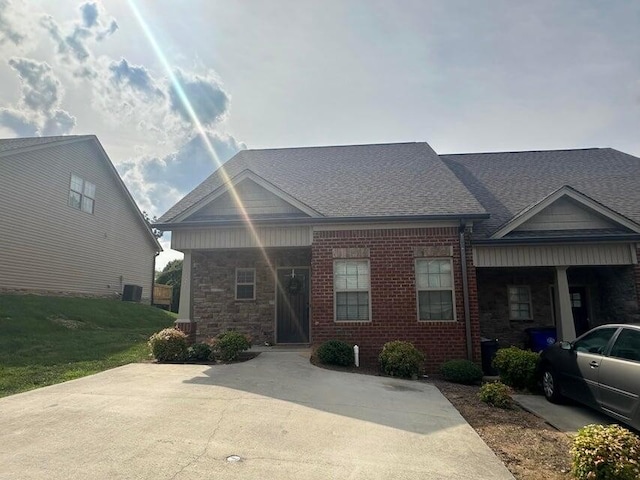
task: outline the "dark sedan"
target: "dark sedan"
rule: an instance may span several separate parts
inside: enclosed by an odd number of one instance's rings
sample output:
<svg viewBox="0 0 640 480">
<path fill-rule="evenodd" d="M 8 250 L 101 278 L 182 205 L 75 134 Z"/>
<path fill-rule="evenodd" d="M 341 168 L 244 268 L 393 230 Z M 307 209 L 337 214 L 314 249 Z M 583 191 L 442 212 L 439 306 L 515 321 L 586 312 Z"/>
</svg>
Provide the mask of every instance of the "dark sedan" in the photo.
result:
<svg viewBox="0 0 640 480">
<path fill-rule="evenodd" d="M 584 334 L 574 341 L 557 343 L 542 352 L 540 364 L 544 394 L 549 401 L 557 403 L 566 397 L 596 409 L 635 428 L 640 430 L 640 324 L 611 324 L 598 327 Z"/>
</svg>

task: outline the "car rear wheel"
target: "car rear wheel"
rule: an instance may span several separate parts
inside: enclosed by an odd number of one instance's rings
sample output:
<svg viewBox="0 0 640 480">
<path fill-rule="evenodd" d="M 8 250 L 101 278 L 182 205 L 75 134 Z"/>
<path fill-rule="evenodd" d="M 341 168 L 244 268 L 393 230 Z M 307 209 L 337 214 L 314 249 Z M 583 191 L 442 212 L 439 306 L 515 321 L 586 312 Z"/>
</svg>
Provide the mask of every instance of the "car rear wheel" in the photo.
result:
<svg viewBox="0 0 640 480">
<path fill-rule="evenodd" d="M 547 400 L 553 403 L 560 403 L 563 398 L 560 392 L 560 386 L 556 375 L 550 367 L 545 367 L 543 371 L 542 380 L 542 385 L 544 394 Z"/>
</svg>

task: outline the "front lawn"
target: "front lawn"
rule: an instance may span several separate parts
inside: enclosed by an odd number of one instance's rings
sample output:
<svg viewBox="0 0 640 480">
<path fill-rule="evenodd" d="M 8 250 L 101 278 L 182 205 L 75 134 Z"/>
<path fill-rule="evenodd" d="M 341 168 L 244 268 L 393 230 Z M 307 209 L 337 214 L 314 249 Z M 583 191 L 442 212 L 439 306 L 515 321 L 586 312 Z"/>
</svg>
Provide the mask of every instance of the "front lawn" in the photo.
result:
<svg viewBox="0 0 640 480">
<path fill-rule="evenodd" d="M 113 300 L 77 298 L 9 295 L 0 295 L 0 397 L 80 377 L 125 364 L 149 359 L 147 340 L 152 333 L 172 325 L 176 317 L 162 310 L 150 306 Z"/>
</svg>

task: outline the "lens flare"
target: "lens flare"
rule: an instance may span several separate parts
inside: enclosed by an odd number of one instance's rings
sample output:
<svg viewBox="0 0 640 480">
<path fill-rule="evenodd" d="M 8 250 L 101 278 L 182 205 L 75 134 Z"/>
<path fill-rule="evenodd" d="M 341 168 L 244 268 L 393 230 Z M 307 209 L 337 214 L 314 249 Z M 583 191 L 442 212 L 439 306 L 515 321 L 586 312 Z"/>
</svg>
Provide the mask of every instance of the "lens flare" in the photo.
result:
<svg viewBox="0 0 640 480">
<path fill-rule="evenodd" d="M 197 134 L 202 140 L 207 152 L 215 167 L 219 172 L 241 214 L 243 219 L 262 255 L 276 283 L 276 288 L 280 291 L 285 291 L 279 281 L 276 270 L 270 259 L 257 231 L 250 218 L 243 203 L 229 177 L 210 140 L 204 127 L 198 117 L 188 97 L 170 64 L 169 60 L 165 54 L 152 30 L 134 0 L 128 0 L 128 4 L 153 51 L 163 68 L 177 94 L 180 101 L 188 114 Z M 282 295 L 289 310 L 294 312 L 286 295 Z"/>
</svg>

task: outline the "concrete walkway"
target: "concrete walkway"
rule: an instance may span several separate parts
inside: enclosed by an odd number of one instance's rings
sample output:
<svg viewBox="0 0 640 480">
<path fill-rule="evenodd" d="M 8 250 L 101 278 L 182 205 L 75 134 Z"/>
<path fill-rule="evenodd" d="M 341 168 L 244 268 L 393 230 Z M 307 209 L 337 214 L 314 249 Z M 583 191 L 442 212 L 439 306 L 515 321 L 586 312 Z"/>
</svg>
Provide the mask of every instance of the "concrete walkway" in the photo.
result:
<svg viewBox="0 0 640 480">
<path fill-rule="evenodd" d="M 480 479 L 513 480 L 512 475 L 436 388 L 424 383 L 330 371 L 310 366 L 307 352 L 270 351 L 246 363 L 221 366 L 133 364 L 66 383 L 0 399 L 0 479 L 226 479 L 448 479 L 469 480 Z"/>
<path fill-rule="evenodd" d="M 573 435 L 581 428 L 590 424 L 597 424 L 608 425 L 616 421 L 599 412 L 584 406 L 574 403 L 563 405 L 554 404 L 547 401 L 544 396 L 538 395 L 513 395 L 514 401 L 525 409 L 543 419 L 549 424 L 560 431 Z"/>
</svg>

